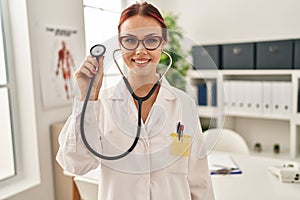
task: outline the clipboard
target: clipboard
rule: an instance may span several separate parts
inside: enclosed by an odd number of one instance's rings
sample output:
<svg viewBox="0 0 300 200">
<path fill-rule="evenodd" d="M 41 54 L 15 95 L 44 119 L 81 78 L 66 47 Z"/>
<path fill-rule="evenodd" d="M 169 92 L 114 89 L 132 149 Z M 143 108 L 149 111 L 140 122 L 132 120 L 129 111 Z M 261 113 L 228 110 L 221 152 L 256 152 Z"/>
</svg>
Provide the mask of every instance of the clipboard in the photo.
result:
<svg viewBox="0 0 300 200">
<path fill-rule="evenodd" d="M 217 155 L 208 155 L 208 165 L 210 172 L 211 175 L 222 174 L 222 175 L 229 174 L 242 174 L 242 170 L 240 168 L 231 156 L 226 154 L 219 154 Z"/>
</svg>

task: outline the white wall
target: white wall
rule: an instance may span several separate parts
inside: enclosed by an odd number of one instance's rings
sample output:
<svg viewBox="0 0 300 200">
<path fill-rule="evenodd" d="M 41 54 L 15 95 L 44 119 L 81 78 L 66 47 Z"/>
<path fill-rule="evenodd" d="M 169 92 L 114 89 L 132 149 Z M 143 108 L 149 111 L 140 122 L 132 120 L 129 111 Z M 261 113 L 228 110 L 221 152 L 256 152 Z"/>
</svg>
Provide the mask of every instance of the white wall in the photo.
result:
<svg viewBox="0 0 300 200">
<path fill-rule="evenodd" d="M 54 192 L 53 179 L 52 162 L 50 134 L 50 124 L 60 121 L 64 121 L 71 112 L 71 106 L 49 109 L 44 109 L 42 102 L 42 97 L 40 83 L 39 71 L 41 68 L 38 57 L 40 53 L 38 49 L 39 35 L 37 26 L 40 24 L 46 24 L 64 26 L 74 26 L 84 29 L 83 20 L 82 0 L 42 0 L 44 1 L 36 0 L 27 0 L 28 17 L 31 52 L 31 58 L 27 58 L 32 60 L 32 70 L 34 87 L 35 105 L 37 123 L 38 141 L 38 148 L 41 179 L 41 184 L 26 191 L 9 198 L 11 200 L 33 200 L 37 199 L 50 200 L 54 200 Z M 82 52 L 82 60 L 85 53 L 84 37 L 77 42 Z M 20 32 L 18 37 L 22 37 L 22 33 Z M 12 38 L 14 43 L 17 38 Z M 18 65 L 17 67 L 22 67 L 22 65 Z"/>
<path fill-rule="evenodd" d="M 196 42 L 200 44 L 207 44 L 226 43 L 237 42 L 258 41 L 282 39 L 300 38 L 300 28 L 299 24 L 300 14 L 300 1 L 298 0 L 240 0 L 163 0 L 149 0 L 155 5 L 162 10 L 167 11 L 171 11 L 180 15 L 179 24 L 184 30 L 185 36 L 190 37 Z"/>
</svg>

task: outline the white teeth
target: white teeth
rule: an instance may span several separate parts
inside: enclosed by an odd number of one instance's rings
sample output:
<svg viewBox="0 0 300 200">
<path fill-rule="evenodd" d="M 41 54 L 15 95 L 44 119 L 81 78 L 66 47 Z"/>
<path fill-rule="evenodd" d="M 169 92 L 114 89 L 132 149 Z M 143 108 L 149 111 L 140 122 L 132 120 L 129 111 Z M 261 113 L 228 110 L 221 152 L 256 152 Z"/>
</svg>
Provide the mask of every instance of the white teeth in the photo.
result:
<svg viewBox="0 0 300 200">
<path fill-rule="evenodd" d="M 142 60 L 144 61 L 139 60 L 135 60 L 136 63 L 139 64 L 144 64 L 148 62 L 147 60 Z"/>
</svg>

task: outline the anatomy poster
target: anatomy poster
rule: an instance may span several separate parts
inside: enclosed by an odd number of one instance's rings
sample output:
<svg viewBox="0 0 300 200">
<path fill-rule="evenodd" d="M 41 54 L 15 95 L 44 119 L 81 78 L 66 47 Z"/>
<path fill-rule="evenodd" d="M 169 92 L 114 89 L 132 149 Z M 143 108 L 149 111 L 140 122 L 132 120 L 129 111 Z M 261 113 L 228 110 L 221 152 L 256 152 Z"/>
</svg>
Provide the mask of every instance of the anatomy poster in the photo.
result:
<svg viewBox="0 0 300 200">
<path fill-rule="evenodd" d="M 83 30 L 78 28 L 53 26 L 50 25 L 46 26 L 41 26 L 39 34 L 39 68 L 41 87 L 43 106 L 46 108 L 56 107 L 66 105 L 71 103 L 74 96 L 74 86 L 73 73 L 83 59 L 85 51 L 84 46 L 84 42 Z"/>
</svg>

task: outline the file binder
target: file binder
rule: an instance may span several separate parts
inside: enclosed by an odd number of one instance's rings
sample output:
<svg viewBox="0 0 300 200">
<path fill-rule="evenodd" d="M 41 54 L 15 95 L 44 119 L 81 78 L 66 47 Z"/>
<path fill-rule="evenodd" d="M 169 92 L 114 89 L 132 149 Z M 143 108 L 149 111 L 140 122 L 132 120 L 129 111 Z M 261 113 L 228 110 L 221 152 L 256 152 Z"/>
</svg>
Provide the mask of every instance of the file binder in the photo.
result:
<svg viewBox="0 0 300 200">
<path fill-rule="evenodd" d="M 272 112 L 272 82 L 268 81 L 263 81 L 262 84 L 262 91 L 263 89 L 262 96 L 263 94 L 262 99 L 262 109 L 264 114 L 271 114 Z"/>
<path fill-rule="evenodd" d="M 211 89 L 211 106 L 217 106 L 217 86 L 216 82 L 212 82 Z"/>
<path fill-rule="evenodd" d="M 277 81 L 273 81 L 272 84 L 272 113 L 275 114 L 280 114 L 281 108 L 280 110 L 281 100 L 281 92 L 280 83 Z"/>
<path fill-rule="evenodd" d="M 231 81 L 224 81 L 223 83 L 224 95 L 224 99 L 223 97 L 224 101 L 224 106 L 226 110 L 230 110 L 231 98 L 230 82 Z"/>
<path fill-rule="evenodd" d="M 238 81 L 230 81 L 230 89 L 231 93 L 230 104 L 230 111 L 234 112 L 237 111 L 238 111 L 238 90 L 237 92 L 238 86 Z"/>
<path fill-rule="evenodd" d="M 272 98 L 273 104 L 272 109 L 272 113 L 277 114 L 287 114 L 291 113 L 291 109 L 292 101 L 291 96 L 292 98 L 292 84 L 291 82 L 283 81 L 277 81 L 272 83 Z"/>
<path fill-rule="evenodd" d="M 199 105 L 206 106 L 207 104 L 207 87 L 205 82 L 201 82 L 203 83 L 198 83 L 198 103 Z"/>
<path fill-rule="evenodd" d="M 244 104 L 244 109 L 242 110 L 246 112 L 249 113 L 253 112 L 253 108 L 254 100 L 253 89 L 254 89 L 252 85 L 252 81 L 244 81 L 243 84 L 244 91 L 243 94 L 243 101 L 245 105 Z"/>
<path fill-rule="evenodd" d="M 207 93 L 207 106 L 211 106 L 212 102 L 212 81 L 208 80 L 206 81 Z"/>
<path fill-rule="evenodd" d="M 236 111 L 241 112 L 245 111 L 244 110 L 245 104 L 244 106 L 245 102 L 244 97 L 245 93 L 244 95 L 244 90 L 245 90 L 243 81 L 236 81 L 234 87 L 237 88 L 233 91 L 236 92 L 235 97 L 236 95 L 236 100 L 237 104 Z"/>
<path fill-rule="evenodd" d="M 291 113 L 292 97 L 292 83 L 290 82 L 280 82 L 281 94 L 281 99 L 280 112 L 283 114 L 287 114 Z"/>
<path fill-rule="evenodd" d="M 260 81 L 252 81 L 252 87 L 253 95 L 252 100 L 253 98 L 253 104 L 251 112 L 253 113 L 260 114 L 262 113 L 262 82 Z"/>
</svg>

